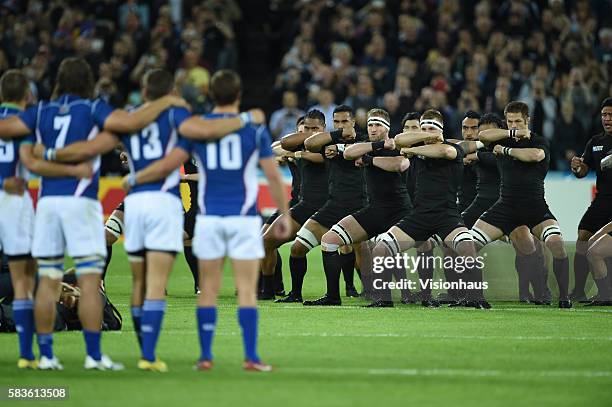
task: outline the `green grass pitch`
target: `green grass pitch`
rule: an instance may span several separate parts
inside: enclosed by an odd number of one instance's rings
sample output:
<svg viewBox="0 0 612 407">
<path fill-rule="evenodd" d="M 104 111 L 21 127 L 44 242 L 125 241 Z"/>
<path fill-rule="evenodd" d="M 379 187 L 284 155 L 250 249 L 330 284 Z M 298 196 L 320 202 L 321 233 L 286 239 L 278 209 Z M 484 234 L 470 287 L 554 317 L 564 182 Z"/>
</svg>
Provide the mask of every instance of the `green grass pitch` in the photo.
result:
<svg viewBox="0 0 612 407">
<path fill-rule="evenodd" d="M 117 243 L 107 281 L 109 295 L 124 317 L 124 331 L 103 334 L 103 351 L 127 366 L 124 372 L 89 372 L 83 370 L 84 346 L 80 332 L 55 334 L 55 351 L 66 369 L 61 372 L 18 371 L 16 367 L 17 339 L 15 335 L 0 334 L 0 386 L 68 386 L 68 401 L 20 402 L 14 405 L 127 406 L 267 406 L 274 405 L 307 406 L 401 406 L 405 405 L 534 406 L 612 406 L 612 310 L 577 307 L 571 310 L 529 306 L 508 302 L 495 302 L 491 311 L 464 309 L 426 309 L 413 305 L 401 305 L 391 309 L 361 309 L 362 299 L 343 299 L 344 307 L 307 308 L 300 305 L 260 304 L 260 352 L 264 360 L 275 365 L 275 372 L 268 374 L 245 373 L 241 370 L 242 348 L 236 312 L 232 274 L 227 270 L 220 301 L 217 334 L 214 344 L 215 366 L 213 372 L 195 372 L 192 367 L 199 354 L 191 276 L 182 257 L 178 259 L 169 284 L 168 308 L 158 348 L 158 356 L 169 364 L 170 373 L 160 374 L 138 371 L 135 366 L 139 355 L 129 312 L 130 275 L 126 255 Z M 309 270 L 305 283 L 304 298 L 315 298 L 325 291 L 319 252 L 309 254 Z M 290 285 L 289 268 L 285 266 L 285 284 Z M 286 245 L 282 251 L 286 266 L 288 249 Z"/>
</svg>

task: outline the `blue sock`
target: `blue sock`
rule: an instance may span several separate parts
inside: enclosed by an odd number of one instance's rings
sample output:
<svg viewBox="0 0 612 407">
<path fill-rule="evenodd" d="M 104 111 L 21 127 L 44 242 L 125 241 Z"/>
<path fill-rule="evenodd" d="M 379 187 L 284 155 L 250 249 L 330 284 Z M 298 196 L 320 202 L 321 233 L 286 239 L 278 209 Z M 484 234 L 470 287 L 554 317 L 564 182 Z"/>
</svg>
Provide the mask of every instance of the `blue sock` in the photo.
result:
<svg viewBox="0 0 612 407">
<path fill-rule="evenodd" d="M 238 320 L 242 330 L 243 342 L 245 353 L 245 358 L 250 361 L 259 362 L 260 360 L 256 350 L 257 348 L 258 324 L 258 313 L 257 308 L 238 307 Z"/>
<path fill-rule="evenodd" d="M 155 361 L 155 350 L 160 332 L 166 304 L 166 300 L 145 300 L 143 306 L 142 320 L 141 325 L 142 347 L 142 358 L 151 362 Z"/>
<path fill-rule="evenodd" d="M 142 307 L 140 306 L 132 306 L 131 311 L 134 328 L 137 338 L 140 347 L 142 348 L 142 336 L 141 329 L 142 311 Z"/>
<path fill-rule="evenodd" d="M 51 359 L 53 358 L 53 337 L 51 333 L 47 334 L 37 334 L 37 339 L 40 351 L 40 355 Z"/>
<path fill-rule="evenodd" d="M 216 327 L 217 313 L 217 307 L 198 307 L 196 311 L 201 351 L 200 360 L 212 360 L 212 343 Z"/>
<path fill-rule="evenodd" d="M 35 359 L 32 348 L 34 329 L 33 301 L 27 299 L 13 300 L 13 315 L 18 335 L 20 351 L 20 357 L 29 360 L 33 360 Z"/>
<path fill-rule="evenodd" d="M 83 333 L 85 341 L 87 354 L 95 360 L 98 361 L 101 359 L 101 352 L 100 348 L 101 332 L 99 331 L 91 331 L 83 329 Z"/>
</svg>

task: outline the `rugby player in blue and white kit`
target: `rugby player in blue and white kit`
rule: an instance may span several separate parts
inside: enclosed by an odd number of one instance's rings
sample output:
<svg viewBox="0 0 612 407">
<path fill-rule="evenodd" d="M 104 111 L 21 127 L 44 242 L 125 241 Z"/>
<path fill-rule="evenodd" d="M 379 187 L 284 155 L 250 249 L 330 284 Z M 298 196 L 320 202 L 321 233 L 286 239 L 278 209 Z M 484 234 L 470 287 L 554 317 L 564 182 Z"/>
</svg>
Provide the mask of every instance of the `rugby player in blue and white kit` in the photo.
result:
<svg viewBox="0 0 612 407">
<path fill-rule="evenodd" d="M 201 350 L 200 358 L 195 368 L 209 371 L 212 367 L 212 344 L 217 318 L 217 298 L 222 279 L 223 264 L 226 256 L 231 258 L 234 270 L 238 295 L 238 319 L 241 327 L 245 353 L 244 368 L 249 371 L 269 371 L 272 367 L 261 361 L 257 352 L 257 338 L 258 316 L 256 305 L 259 263 L 264 254 L 261 231 L 261 221 L 256 208 L 258 192 L 257 163 L 261 166 L 270 183 L 270 190 L 281 212 L 286 215 L 288 210 L 284 187 L 272 153 L 270 136 L 265 126 L 247 126 L 214 142 L 193 142 L 192 151 L 198 162 L 199 176 L 199 213 L 196 223 L 193 250 L 199 261 L 199 269 L 202 292 L 198 298 L 197 319 Z M 212 114 L 204 116 L 209 120 L 214 121 L 229 117 L 238 117 L 241 92 L 240 78 L 233 71 L 221 70 L 214 74 L 211 81 L 211 95 L 216 105 Z M 188 152 L 176 147 L 166 158 L 139 172 L 131 182 L 136 185 L 165 177 L 190 157 Z M 289 224 L 280 222 L 276 232 L 285 237 L 289 232 Z"/>
</svg>

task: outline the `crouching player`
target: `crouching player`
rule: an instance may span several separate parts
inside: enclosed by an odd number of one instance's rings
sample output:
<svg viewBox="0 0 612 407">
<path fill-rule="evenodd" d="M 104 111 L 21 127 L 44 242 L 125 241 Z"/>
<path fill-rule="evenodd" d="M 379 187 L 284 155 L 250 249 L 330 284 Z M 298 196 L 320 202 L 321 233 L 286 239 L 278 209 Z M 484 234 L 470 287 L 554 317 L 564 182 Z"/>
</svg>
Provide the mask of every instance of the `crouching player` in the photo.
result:
<svg viewBox="0 0 612 407">
<path fill-rule="evenodd" d="M 194 253 L 199 260 L 199 271 L 203 289 L 198 298 L 197 321 L 202 355 L 196 365 L 197 370 L 210 370 L 212 366 L 212 344 L 217 318 L 217 297 L 221 284 L 224 259 L 227 255 L 232 260 L 238 294 L 238 319 L 241 327 L 245 352 L 244 370 L 255 371 L 269 371 L 272 367 L 261 362 L 257 352 L 257 339 L 258 315 L 256 305 L 259 264 L 264 254 L 261 232 L 261 220 L 256 211 L 256 204 L 258 193 L 257 166 L 258 162 L 270 183 L 270 189 L 283 216 L 278 219 L 288 219 L 287 212 L 288 208 L 281 177 L 277 169 L 272 150 L 270 137 L 264 126 L 249 126 L 216 141 L 207 143 L 194 142 L 190 150 L 198 162 L 199 176 L 199 213 L 196 223 L 193 244 Z M 238 116 L 241 90 L 240 79 L 233 71 L 221 70 L 211 78 L 211 94 L 216 105 L 212 114 L 205 116 L 209 120 Z M 164 177 L 189 158 L 189 152 L 176 148 L 164 159 L 137 173 L 134 180 L 136 184 L 148 182 Z M 286 238 L 289 232 L 288 222 L 280 222 L 277 230 L 281 238 Z"/>
</svg>

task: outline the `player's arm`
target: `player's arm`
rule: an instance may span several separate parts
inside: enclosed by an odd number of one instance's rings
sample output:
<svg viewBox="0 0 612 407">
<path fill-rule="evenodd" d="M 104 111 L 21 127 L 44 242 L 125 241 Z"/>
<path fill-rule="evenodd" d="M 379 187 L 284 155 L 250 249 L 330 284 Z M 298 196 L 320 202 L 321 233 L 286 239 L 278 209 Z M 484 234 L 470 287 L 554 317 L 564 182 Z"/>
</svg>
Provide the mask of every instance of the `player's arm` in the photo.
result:
<svg viewBox="0 0 612 407">
<path fill-rule="evenodd" d="M 397 147 L 399 148 L 406 147 L 410 147 L 415 144 L 421 143 L 435 139 L 435 140 L 440 139 L 438 135 L 426 132 L 420 131 L 409 131 L 396 135 L 394 139 Z"/>
<path fill-rule="evenodd" d="M 183 182 L 187 182 L 189 181 L 194 182 L 198 182 L 199 180 L 199 174 L 185 174 L 181 173 L 180 176 L 180 181 Z"/>
<path fill-rule="evenodd" d="M 286 135 L 281 138 L 281 147 L 285 150 L 294 152 L 301 149 L 301 146 L 304 145 L 305 140 L 310 137 L 312 133 L 297 132 Z"/>
<path fill-rule="evenodd" d="M 521 161 L 534 163 L 535 162 L 539 162 L 545 159 L 546 155 L 544 150 L 539 148 L 514 148 L 504 147 L 500 145 L 496 145 L 493 150 L 493 153 L 497 155 L 504 155 L 509 156 Z"/>
<path fill-rule="evenodd" d="M 0 120 L 0 138 L 8 140 L 9 139 L 25 136 L 31 133 L 31 131 L 21 119 L 17 116 L 11 116 L 7 118 Z"/>
<path fill-rule="evenodd" d="M 530 131 L 528 129 L 522 130 L 488 129 L 487 130 L 483 130 L 478 133 L 480 141 L 486 144 L 492 143 L 498 141 L 505 139 L 514 137 L 521 138 L 527 137 L 530 135 Z"/>
<path fill-rule="evenodd" d="M 139 108 L 131 112 L 121 109 L 116 109 L 108 116 L 104 122 L 104 129 L 116 133 L 134 133 L 139 131 L 155 120 L 161 113 L 172 106 L 189 108 L 189 105 L 182 99 L 171 95 L 167 95 L 150 102 L 146 103 Z"/>
<path fill-rule="evenodd" d="M 124 177 L 123 183 L 124 189 L 128 190 L 134 186 L 154 182 L 167 177 L 171 173 L 180 167 L 183 163 L 189 159 L 189 153 L 182 148 L 176 147 L 166 156 L 162 159 L 156 161 L 152 164 L 134 174 L 129 174 Z"/>
<path fill-rule="evenodd" d="M 410 165 L 410 161 L 402 156 L 390 157 L 373 157 L 367 154 L 361 157 L 361 159 L 365 166 L 370 165 L 380 168 L 385 171 L 392 172 L 403 172 L 407 170 Z"/>
<path fill-rule="evenodd" d="M 119 140 L 116 135 L 107 131 L 103 131 L 91 140 L 75 142 L 61 149 L 47 148 L 38 143 L 33 151 L 36 157 L 51 161 L 76 163 L 86 161 L 92 159 L 97 156 L 108 152 L 117 147 Z"/>
<path fill-rule="evenodd" d="M 401 148 L 401 154 L 409 158 L 418 155 L 423 156 L 428 158 L 454 160 L 457 156 L 457 150 L 453 147 L 447 144 L 432 144 L 421 146 L 415 147 Z"/>
<path fill-rule="evenodd" d="M 271 147 L 274 154 L 278 157 L 293 157 L 295 153 L 286 150 L 282 148 L 281 143 L 280 141 L 276 141 L 272 143 Z"/>
<path fill-rule="evenodd" d="M 213 140 L 221 138 L 244 127 L 247 124 L 261 124 L 265 122 L 265 114 L 259 109 L 252 109 L 235 117 L 218 119 L 206 119 L 196 116 L 192 116 L 182 122 L 179 127 L 179 133 L 186 138 L 198 140 Z"/>
<path fill-rule="evenodd" d="M 259 159 L 259 163 L 268 181 L 270 192 L 280 212 L 284 214 L 288 213 L 288 205 L 284 183 L 276 164 L 274 158 L 270 157 Z"/>
<path fill-rule="evenodd" d="M 91 178 L 93 171 L 90 163 L 84 163 L 77 165 L 72 165 L 62 164 L 45 161 L 35 157 L 33 144 L 29 143 L 22 143 L 19 150 L 20 160 L 29 171 L 38 175 L 48 177 L 66 177 L 87 178 Z"/>
<path fill-rule="evenodd" d="M 319 132 L 313 134 L 304 141 L 304 145 L 305 149 L 311 152 L 316 153 L 320 152 L 323 147 L 330 144 L 334 141 L 332 135 L 328 132 Z"/>
<path fill-rule="evenodd" d="M 353 144 L 345 148 L 343 155 L 344 159 L 349 160 L 355 160 L 361 157 L 365 154 L 375 151 L 386 150 L 394 150 L 396 146 L 394 139 L 389 138 L 389 139 L 377 141 L 376 142 L 360 143 Z"/>
<path fill-rule="evenodd" d="M 299 159 L 301 159 L 320 164 L 324 163 L 324 159 L 323 155 L 319 153 L 315 153 L 307 151 L 297 151 L 293 153 L 294 158 Z"/>
<path fill-rule="evenodd" d="M 475 153 L 478 149 L 484 148 L 484 143 L 479 141 L 475 141 L 459 140 L 458 139 L 456 143 L 454 143 L 452 141 L 446 140 L 461 147 L 467 155 L 468 154 Z"/>
</svg>

